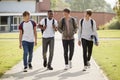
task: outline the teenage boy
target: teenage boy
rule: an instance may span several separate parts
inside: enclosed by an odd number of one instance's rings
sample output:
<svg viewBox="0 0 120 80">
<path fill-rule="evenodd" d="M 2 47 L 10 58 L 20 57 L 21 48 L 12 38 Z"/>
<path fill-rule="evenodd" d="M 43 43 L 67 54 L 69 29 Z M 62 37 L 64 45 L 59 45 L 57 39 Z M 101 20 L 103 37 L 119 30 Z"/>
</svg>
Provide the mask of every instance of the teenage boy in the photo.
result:
<svg viewBox="0 0 120 80">
<path fill-rule="evenodd" d="M 27 68 L 29 67 L 29 69 L 32 69 L 32 63 L 31 65 L 33 54 L 34 43 L 36 46 L 37 44 L 37 36 L 36 27 L 36 23 L 34 21 L 30 20 L 30 13 L 27 11 L 26 10 L 23 14 L 23 18 L 24 20 L 19 26 L 19 48 L 21 49 L 23 45 L 23 53 L 24 51 L 23 56 L 24 70 L 24 72 L 27 72 Z"/>
<path fill-rule="evenodd" d="M 64 16 L 60 21 L 58 28 L 59 31 L 62 35 L 62 40 L 64 52 L 65 67 L 65 70 L 69 70 L 67 69 L 72 68 L 72 59 L 74 52 L 74 35 L 77 31 L 78 25 L 77 27 L 77 23 L 75 19 L 76 18 L 73 18 L 70 14 L 70 10 L 68 9 L 64 9 L 63 12 Z M 69 51 L 69 55 L 68 53 Z"/>
<path fill-rule="evenodd" d="M 48 70 L 53 70 L 53 67 L 51 66 L 54 52 L 54 41 L 55 31 L 57 31 L 58 22 L 57 24 L 57 22 L 53 17 L 54 14 L 52 10 L 49 10 L 48 13 L 48 17 L 44 18 L 40 21 L 40 27 L 43 35 L 42 38 L 43 36 L 42 40 L 42 44 L 43 52 L 42 50 L 43 56 L 43 61 L 44 59 L 43 66 L 48 68 Z M 48 45 L 49 47 L 49 55 L 48 64 L 47 61 L 47 55 Z"/>
<path fill-rule="evenodd" d="M 85 70 L 90 67 L 90 61 L 92 53 L 93 43 L 93 39 L 95 41 L 95 45 L 98 46 L 98 38 L 96 30 L 96 21 L 95 23 L 94 19 L 91 18 L 92 12 L 92 10 L 91 9 L 87 9 L 85 13 L 85 15 L 84 19 L 81 19 L 79 23 L 79 27 L 78 38 L 78 44 L 80 47 L 82 43 L 83 51 L 83 55 L 84 67 L 83 71 L 87 71 Z"/>
</svg>

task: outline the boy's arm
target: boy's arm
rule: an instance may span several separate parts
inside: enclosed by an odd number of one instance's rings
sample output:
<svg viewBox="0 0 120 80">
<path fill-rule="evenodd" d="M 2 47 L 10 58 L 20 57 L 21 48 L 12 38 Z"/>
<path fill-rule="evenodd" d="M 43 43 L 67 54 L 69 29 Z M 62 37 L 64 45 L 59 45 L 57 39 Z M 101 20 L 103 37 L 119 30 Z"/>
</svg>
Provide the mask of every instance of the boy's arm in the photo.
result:
<svg viewBox="0 0 120 80">
<path fill-rule="evenodd" d="M 55 19 L 55 24 L 53 26 L 54 31 L 57 31 L 58 29 L 58 23 Z"/>
<path fill-rule="evenodd" d="M 62 25 L 62 19 L 61 19 L 58 24 L 58 30 L 61 34 L 63 32 Z"/>
<path fill-rule="evenodd" d="M 36 26 L 35 25 L 34 30 L 35 42 L 35 47 L 37 44 L 37 35 Z"/>
<path fill-rule="evenodd" d="M 22 30 L 20 30 L 19 33 L 19 48 L 22 49 L 22 39 L 23 33 L 22 35 Z"/>
<path fill-rule="evenodd" d="M 76 19 L 74 19 L 75 21 L 75 26 L 74 24 L 75 28 L 75 33 L 77 33 L 78 27 L 78 25 Z"/>
<path fill-rule="evenodd" d="M 99 44 L 99 40 L 97 32 L 96 22 L 94 21 L 93 27 L 94 31 L 94 35 L 95 35 L 97 39 L 97 43 L 96 46 L 100 45 Z"/>
</svg>

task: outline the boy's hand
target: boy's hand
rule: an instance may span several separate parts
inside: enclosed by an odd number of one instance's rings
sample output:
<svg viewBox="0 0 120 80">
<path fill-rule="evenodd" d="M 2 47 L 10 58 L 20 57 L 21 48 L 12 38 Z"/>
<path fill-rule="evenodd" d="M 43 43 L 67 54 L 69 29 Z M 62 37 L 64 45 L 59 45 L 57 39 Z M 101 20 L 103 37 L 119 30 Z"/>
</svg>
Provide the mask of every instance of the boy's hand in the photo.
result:
<svg viewBox="0 0 120 80">
<path fill-rule="evenodd" d="M 22 49 L 22 44 L 21 45 L 20 43 L 19 48 Z"/>
<path fill-rule="evenodd" d="M 78 45 L 81 46 L 81 41 L 78 41 Z"/>
<path fill-rule="evenodd" d="M 96 46 L 99 46 L 99 43 L 97 41 Z"/>
</svg>

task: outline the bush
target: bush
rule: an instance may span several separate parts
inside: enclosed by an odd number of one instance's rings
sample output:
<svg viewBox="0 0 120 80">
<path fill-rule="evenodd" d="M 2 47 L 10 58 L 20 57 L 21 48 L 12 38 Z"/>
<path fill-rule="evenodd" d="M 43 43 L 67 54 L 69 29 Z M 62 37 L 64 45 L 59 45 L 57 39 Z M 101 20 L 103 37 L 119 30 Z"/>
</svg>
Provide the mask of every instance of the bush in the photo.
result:
<svg viewBox="0 0 120 80">
<path fill-rule="evenodd" d="M 118 18 L 114 18 L 108 23 L 106 23 L 106 24 L 99 27 L 100 30 L 109 29 L 120 29 L 120 22 Z"/>
<path fill-rule="evenodd" d="M 120 21 L 116 18 L 115 18 L 111 21 L 110 22 L 107 27 L 109 28 L 107 29 L 120 29 Z"/>
</svg>

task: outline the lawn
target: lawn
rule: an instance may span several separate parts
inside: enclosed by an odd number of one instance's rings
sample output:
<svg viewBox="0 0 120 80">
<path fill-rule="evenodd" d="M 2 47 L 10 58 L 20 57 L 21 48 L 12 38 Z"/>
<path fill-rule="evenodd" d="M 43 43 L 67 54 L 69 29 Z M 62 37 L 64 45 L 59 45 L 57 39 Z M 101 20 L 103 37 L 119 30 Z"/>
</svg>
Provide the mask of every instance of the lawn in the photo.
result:
<svg viewBox="0 0 120 80">
<path fill-rule="evenodd" d="M 98 30 L 98 34 L 100 38 L 120 38 L 120 30 Z"/>
<path fill-rule="evenodd" d="M 100 41 L 100 43 L 99 47 L 94 47 L 93 54 L 94 58 L 98 64 L 103 70 L 107 76 L 108 76 L 110 80 L 120 80 L 120 61 L 119 63 L 120 59 L 120 40 L 115 40 L 109 41 L 111 40 L 107 41 Z"/>
<path fill-rule="evenodd" d="M 0 39 L 0 76 L 1 76 L 8 70 L 16 64 L 22 59 L 22 49 L 19 49 L 19 40 L 17 39 Z M 0 33 L 0 38 L 18 38 L 18 33 Z M 35 48 L 35 49 L 39 46 L 41 45 L 41 41 L 42 40 L 38 39 L 38 44 Z M 41 37 L 40 33 L 39 32 L 38 36 Z"/>
</svg>

